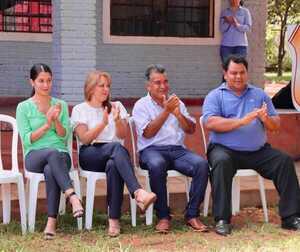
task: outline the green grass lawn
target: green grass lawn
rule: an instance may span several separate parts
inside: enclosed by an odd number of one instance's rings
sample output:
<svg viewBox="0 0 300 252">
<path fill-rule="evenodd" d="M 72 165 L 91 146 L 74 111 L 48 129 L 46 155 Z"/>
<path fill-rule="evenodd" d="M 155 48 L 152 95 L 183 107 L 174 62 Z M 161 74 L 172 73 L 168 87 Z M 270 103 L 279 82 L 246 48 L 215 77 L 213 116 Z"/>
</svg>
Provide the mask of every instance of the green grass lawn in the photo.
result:
<svg viewBox="0 0 300 252">
<path fill-rule="evenodd" d="M 170 251 L 174 252 L 181 251 L 195 252 L 202 251 L 220 251 L 224 252 L 239 251 L 247 252 L 254 251 L 292 251 L 299 251 L 300 245 L 300 232 L 296 232 L 283 230 L 279 227 L 276 210 L 272 209 L 268 210 L 271 223 L 263 223 L 262 210 L 251 210 L 249 215 L 249 209 L 245 209 L 233 222 L 234 228 L 233 234 L 227 237 L 222 237 L 216 234 L 212 231 L 208 233 L 197 233 L 190 230 L 183 222 L 182 218 L 182 213 L 175 215 L 172 221 L 173 228 L 171 233 L 164 235 L 158 234 L 154 232 L 154 226 L 144 226 L 144 218 L 140 218 L 137 227 L 131 227 L 130 222 L 130 216 L 126 215 L 122 217 L 122 234 L 117 238 L 109 238 L 106 234 L 106 215 L 102 215 L 98 214 L 94 216 L 93 227 L 92 231 L 77 231 L 76 227 L 76 223 L 69 213 L 59 219 L 59 226 L 55 239 L 51 241 L 47 241 L 43 240 L 42 232 L 46 219 L 45 215 L 38 217 L 35 233 L 22 236 L 21 233 L 19 223 L 13 222 L 8 225 L 0 224 L 0 251 L 20 251 L 24 252 L 31 251 L 62 251 L 66 252 L 71 251 L 87 251 L 85 252 L 101 251 L 110 252 L 108 251 L 130 252 L 141 251 L 145 252 L 150 251 Z M 212 217 L 203 219 L 213 229 L 213 222 Z"/>
<path fill-rule="evenodd" d="M 266 72 L 264 75 L 267 80 L 272 81 L 278 82 L 281 81 L 287 81 L 291 80 L 291 72 L 284 72 L 282 76 L 280 77 L 277 76 L 277 73 L 273 72 Z"/>
</svg>

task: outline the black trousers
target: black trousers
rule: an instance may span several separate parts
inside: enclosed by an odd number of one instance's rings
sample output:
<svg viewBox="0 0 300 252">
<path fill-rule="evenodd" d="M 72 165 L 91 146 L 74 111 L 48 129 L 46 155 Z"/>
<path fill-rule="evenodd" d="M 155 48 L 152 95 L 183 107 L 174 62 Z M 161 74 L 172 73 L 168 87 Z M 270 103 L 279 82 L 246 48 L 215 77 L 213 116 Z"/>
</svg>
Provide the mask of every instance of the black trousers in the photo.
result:
<svg viewBox="0 0 300 252">
<path fill-rule="evenodd" d="M 286 218 L 293 215 L 300 215 L 300 192 L 299 185 L 293 161 L 288 155 L 278 150 L 272 148 L 269 144 L 265 144 L 260 150 L 251 152 L 245 151 L 235 151 L 218 144 L 210 144 L 208 150 L 208 159 L 211 169 L 210 177 L 212 186 L 213 208 L 213 214 L 216 221 L 221 219 L 230 221 L 231 215 L 231 198 L 232 180 L 235 174 L 238 169 L 253 169 L 259 173 L 264 178 L 272 180 L 280 196 L 279 205 L 279 213 L 282 219 Z"/>
<path fill-rule="evenodd" d="M 60 198 L 60 194 L 62 190 L 64 192 L 69 189 L 73 188 L 71 179 L 69 176 L 69 172 L 71 165 L 71 160 L 68 152 L 61 152 L 55 149 L 49 148 L 44 148 L 46 149 L 33 150 L 28 153 L 25 158 L 25 166 L 28 171 L 38 173 L 44 173 L 46 186 L 47 201 L 48 213 L 48 217 L 56 218 L 58 213 Z"/>
<path fill-rule="evenodd" d="M 134 192 L 141 187 L 136 178 L 134 172 L 133 167 L 131 163 L 129 154 L 125 147 L 118 142 L 112 142 L 110 143 L 102 143 L 91 145 L 85 145 L 81 146 L 79 154 L 79 161 L 82 169 L 90 171 L 99 172 L 106 172 L 107 180 L 107 201 L 109 208 L 109 218 L 115 219 L 119 219 L 121 215 L 121 208 L 123 199 L 124 183 L 125 182 L 129 192 L 134 199 Z"/>
</svg>

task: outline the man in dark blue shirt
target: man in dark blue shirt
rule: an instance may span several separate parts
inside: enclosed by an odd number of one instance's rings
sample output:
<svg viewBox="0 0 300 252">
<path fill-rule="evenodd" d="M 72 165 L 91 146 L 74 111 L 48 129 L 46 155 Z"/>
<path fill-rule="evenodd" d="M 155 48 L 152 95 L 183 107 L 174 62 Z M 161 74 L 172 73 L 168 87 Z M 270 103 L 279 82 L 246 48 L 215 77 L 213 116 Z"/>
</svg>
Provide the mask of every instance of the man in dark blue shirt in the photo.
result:
<svg viewBox="0 0 300 252">
<path fill-rule="evenodd" d="M 216 233 L 223 235 L 228 235 L 231 231 L 230 223 L 231 215 L 231 196 L 232 180 L 235 174 L 238 169 L 254 169 L 263 177 L 272 180 L 280 196 L 279 207 L 279 213 L 282 219 L 282 228 L 294 230 L 300 230 L 300 191 L 293 161 L 288 155 L 273 148 L 267 143 L 266 130 L 275 131 L 280 129 L 280 119 L 269 97 L 265 94 L 263 90 L 252 85 L 248 84 L 248 64 L 245 58 L 238 56 L 230 56 L 223 65 L 225 82 L 219 87 L 211 91 L 207 96 L 204 102 L 203 110 L 204 122 L 207 128 L 210 132 L 210 142 L 207 153 L 209 162 L 211 169 L 211 177 L 213 200 L 213 213 L 216 223 Z"/>
</svg>

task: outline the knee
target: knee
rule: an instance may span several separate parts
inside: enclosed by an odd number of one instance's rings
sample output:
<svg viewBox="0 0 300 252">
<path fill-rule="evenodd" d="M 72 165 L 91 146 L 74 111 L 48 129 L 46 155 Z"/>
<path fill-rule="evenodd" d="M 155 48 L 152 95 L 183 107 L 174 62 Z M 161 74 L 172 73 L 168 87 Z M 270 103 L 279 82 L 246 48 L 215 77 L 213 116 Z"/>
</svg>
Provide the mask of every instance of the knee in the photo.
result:
<svg viewBox="0 0 300 252">
<path fill-rule="evenodd" d="M 105 169 L 108 174 L 117 174 L 117 169 L 115 167 L 114 161 L 111 159 L 109 159 L 106 163 L 106 169 Z"/>
<path fill-rule="evenodd" d="M 199 156 L 199 160 L 194 164 L 194 169 L 197 175 L 197 176 L 204 177 L 208 177 L 209 170 L 208 163 L 206 160 L 202 159 Z"/>
<path fill-rule="evenodd" d="M 149 172 L 151 175 L 157 177 L 161 176 L 166 175 L 167 171 L 166 162 L 164 159 L 160 158 L 154 158 L 150 160 L 147 165 Z"/>
<path fill-rule="evenodd" d="M 228 169 L 233 166 L 233 162 L 230 156 L 226 155 L 218 155 L 220 156 L 215 156 L 212 158 L 210 159 L 209 157 L 209 164 L 210 164 L 212 169 L 216 169 L 216 168 L 220 170 Z"/>
<path fill-rule="evenodd" d="M 52 172 L 51 167 L 47 164 L 44 168 L 44 174 L 46 181 L 47 179 L 48 178 L 52 176 Z"/>
</svg>

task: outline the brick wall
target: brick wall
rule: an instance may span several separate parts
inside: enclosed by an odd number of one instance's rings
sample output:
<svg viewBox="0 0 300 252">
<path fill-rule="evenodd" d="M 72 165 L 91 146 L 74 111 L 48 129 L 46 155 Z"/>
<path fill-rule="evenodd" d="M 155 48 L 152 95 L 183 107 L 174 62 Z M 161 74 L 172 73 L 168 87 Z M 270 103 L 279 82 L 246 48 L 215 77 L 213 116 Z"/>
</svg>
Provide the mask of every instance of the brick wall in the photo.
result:
<svg viewBox="0 0 300 252">
<path fill-rule="evenodd" d="M 0 96 L 29 96 L 31 92 L 31 87 L 28 81 L 29 77 L 29 71 L 31 67 L 34 63 L 38 63 L 42 62 L 51 65 L 52 52 L 50 43 L 34 42 L 1 41 L 0 39 Z"/>
</svg>

